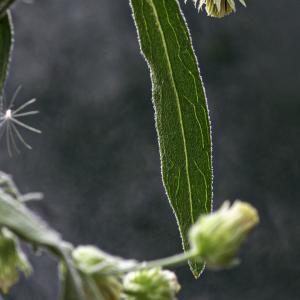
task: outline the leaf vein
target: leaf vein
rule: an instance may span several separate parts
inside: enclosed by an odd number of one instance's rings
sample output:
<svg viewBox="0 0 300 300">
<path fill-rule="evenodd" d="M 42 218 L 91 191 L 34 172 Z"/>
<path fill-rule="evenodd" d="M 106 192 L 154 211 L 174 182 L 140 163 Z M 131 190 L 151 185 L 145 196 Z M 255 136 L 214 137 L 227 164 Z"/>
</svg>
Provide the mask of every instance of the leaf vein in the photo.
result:
<svg viewBox="0 0 300 300">
<path fill-rule="evenodd" d="M 179 118 L 181 132 L 182 136 L 184 153 L 185 159 L 185 167 L 187 178 L 187 182 L 188 188 L 190 209 L 191 215 L 191 219 L 192 223 L 194 223 L 193 210 L 193 206 L 191 188 L 189 169 L 189 163 L 188 159 L 187 146 L 185 134 L 185 131 L 183 123 L 183 119 L 181 109 L 181 105 L 178 92 L 175 81 L 172 66 L 168 52 L 169 52 L 168 47 L 166 41 L 165 34 L 162 27 L 157 11 L 155 4 L 154 4 L 153 0 L 147 0 L 150 5 L 151 6 L 157 22 L 158 29 L 162 39 L 163 48 L 164 48 L 168 67 L 168 71 L 174 91 L 175 94 L 177 110 Z M 165 11 L 168 16 L 168 13 L 165 6 L 165 0 L 163 0 Z"/>
</svg>

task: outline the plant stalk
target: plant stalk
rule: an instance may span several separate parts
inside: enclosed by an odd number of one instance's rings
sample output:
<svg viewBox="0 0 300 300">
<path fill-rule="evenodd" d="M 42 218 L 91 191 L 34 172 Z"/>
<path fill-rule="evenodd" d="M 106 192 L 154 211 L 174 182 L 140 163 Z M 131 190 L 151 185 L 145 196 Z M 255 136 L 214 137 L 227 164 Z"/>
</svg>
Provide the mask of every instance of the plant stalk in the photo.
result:
<svg viewBox="0 0 300 300">
<path fill-rule="evenodd" d="M 135 271 L 143 270 L 144 269 L 157 268 L 161 267 L 162 268 L 170 268 L 181 265 L 185 263 L 189 260 L 200 256 L 194 251 L 190 250 L 186 252 L 178 254 L 165 258 L 155 260 L 147 262 L 148 261 L 140 262 L 127 268 L 117 270 L 110 272 L 103 272 L 103 273 L 99 270 L 103 268 L 98 269 L 96 265 L 94 271 L 95 273 L 100 271 L 103 275 L 119 275 Z"/>
</svg>

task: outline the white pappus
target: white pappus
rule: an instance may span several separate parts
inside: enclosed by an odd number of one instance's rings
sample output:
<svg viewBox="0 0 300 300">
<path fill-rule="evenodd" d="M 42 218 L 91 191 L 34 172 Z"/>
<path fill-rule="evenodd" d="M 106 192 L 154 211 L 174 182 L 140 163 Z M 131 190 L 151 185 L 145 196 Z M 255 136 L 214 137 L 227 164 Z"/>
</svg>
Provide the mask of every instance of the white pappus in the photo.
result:
<svg viewBox="0 0 300 300">
<path fill-rule="evenodd" d="M 23 144 L 26 148 L 31 149 L 33 148 L 25 141 L 19 129 L 19 128 L 23 128 L 36 133 L 40 134 L 41 131 L 20 121 L 20 117 L 21 118 L 37 114 L 40 112 L 36 110 L 28 111 L 24 111 L 28 106 L 34 103 L 37 99 L 32 99 L 26 102 L 18 107 L 14 108 L 14 103 L 21 88 L 22 87 L 18 87 L 8 105 L 6 102 L 5 97 L 1 96 L 0 99 L 0 143 L 4 137 L 5 138 L 8 152 L 11 157 L 14 151 L 20 153 L 18 145 L 19 143 Z"/>
</svg>

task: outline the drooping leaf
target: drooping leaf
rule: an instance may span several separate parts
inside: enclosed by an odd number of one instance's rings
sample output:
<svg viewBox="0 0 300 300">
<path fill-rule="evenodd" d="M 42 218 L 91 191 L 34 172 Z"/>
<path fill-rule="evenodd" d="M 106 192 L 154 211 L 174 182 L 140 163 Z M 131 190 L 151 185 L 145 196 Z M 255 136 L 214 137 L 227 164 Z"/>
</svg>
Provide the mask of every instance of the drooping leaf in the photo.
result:
<svg viewBox="0 0 300 300">
<path fill-rule="evenodd" d="M 45 222 L 38 217 L 24 205 L 24 203 L 20 202 L 18 198 L 13 197 L 19 193 L 12 193 L 10 189 L 14 189 L 14 184 L 10 182 L 11 178 L 2 172 L 0 177 L 1 181 L 0 192 L 0 227 L 6 227 L 22 240 L 27 242 L 34 247 L 47 249 L 56 255 L 60 260 L 64 261 L 70 275 L 69 280 L 69 286 L 72 286 L 73 294 L 77 298 L 73 297 L 72 300 L 88 300 L 84 295 L 80 276 L 74 266 L 71 256 L 71 246 L 62 240 L 59 234 L 48 226 Z"/>
<path fill-rule="evenodd" d="M 21 238 L 35 246 L 43 246 L 54 250 L 59 247 L 62 241 L 58 233 L 51 229 L 39 218 L 34 214 L 23 204 L 12 199 L 9 195 L 0 193 L 0 225 L 8 228 Z"/>
<path fill-rule="evenodd" d="M 200 214 L 210 212 L 212 203 L 212 176 L 211 137 L 210 124 L 206 99 L 196 57 L 193 50 L 190 34 L 177 0 L 131 0 L 131 4 L 140 42 L 141 49 L 148 63 L 151 73 L 156 125 L 159 142 L 163 181 L 169 199 L 176 216 L 185 250 L 189 248 L 187 233 L 190 227 L 197 219 Z M 203 267 L 201 263 L 189 262 L 195 278 L 199 276 Z"/>
</svg>

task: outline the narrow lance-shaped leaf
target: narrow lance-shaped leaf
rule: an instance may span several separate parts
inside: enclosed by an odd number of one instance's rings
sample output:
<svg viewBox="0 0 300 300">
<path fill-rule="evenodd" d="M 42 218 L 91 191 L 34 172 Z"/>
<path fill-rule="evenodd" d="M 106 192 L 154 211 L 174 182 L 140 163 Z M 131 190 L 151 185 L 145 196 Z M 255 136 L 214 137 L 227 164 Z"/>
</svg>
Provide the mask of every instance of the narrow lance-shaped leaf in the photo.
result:
<svg viewBox="0 0 300 300">
<path fill-rule="evenodd" d="M 13 31 L 11 19 L 9 12 L 4 17 L 0 19 L 0 95 L 2 94 L 6 79 L 8 71 L 10 60 L 13 44 Z"/>
<path fill-rule="evenodd" d="M 167 194 L 176 216 L 185 250 L 189 248 L 187 234 L 190 227 L 197 219 L 201 213 L 207 213 L 211 211 L 212 197 L 212 176 L 211 137 L 210 124 L 205 94 L 187 25 L 181 11 L 177 0 L 131 0 L 131 4 L 134 18 L 140 40 L 141 49 L 148 63 L 151 73 L 156 124 L 159 141 L 163 181 Z M 195 262 L 189 262 L 195 278 L 199 276 L 203 268 L 203 264 Z"/>
</svg>

